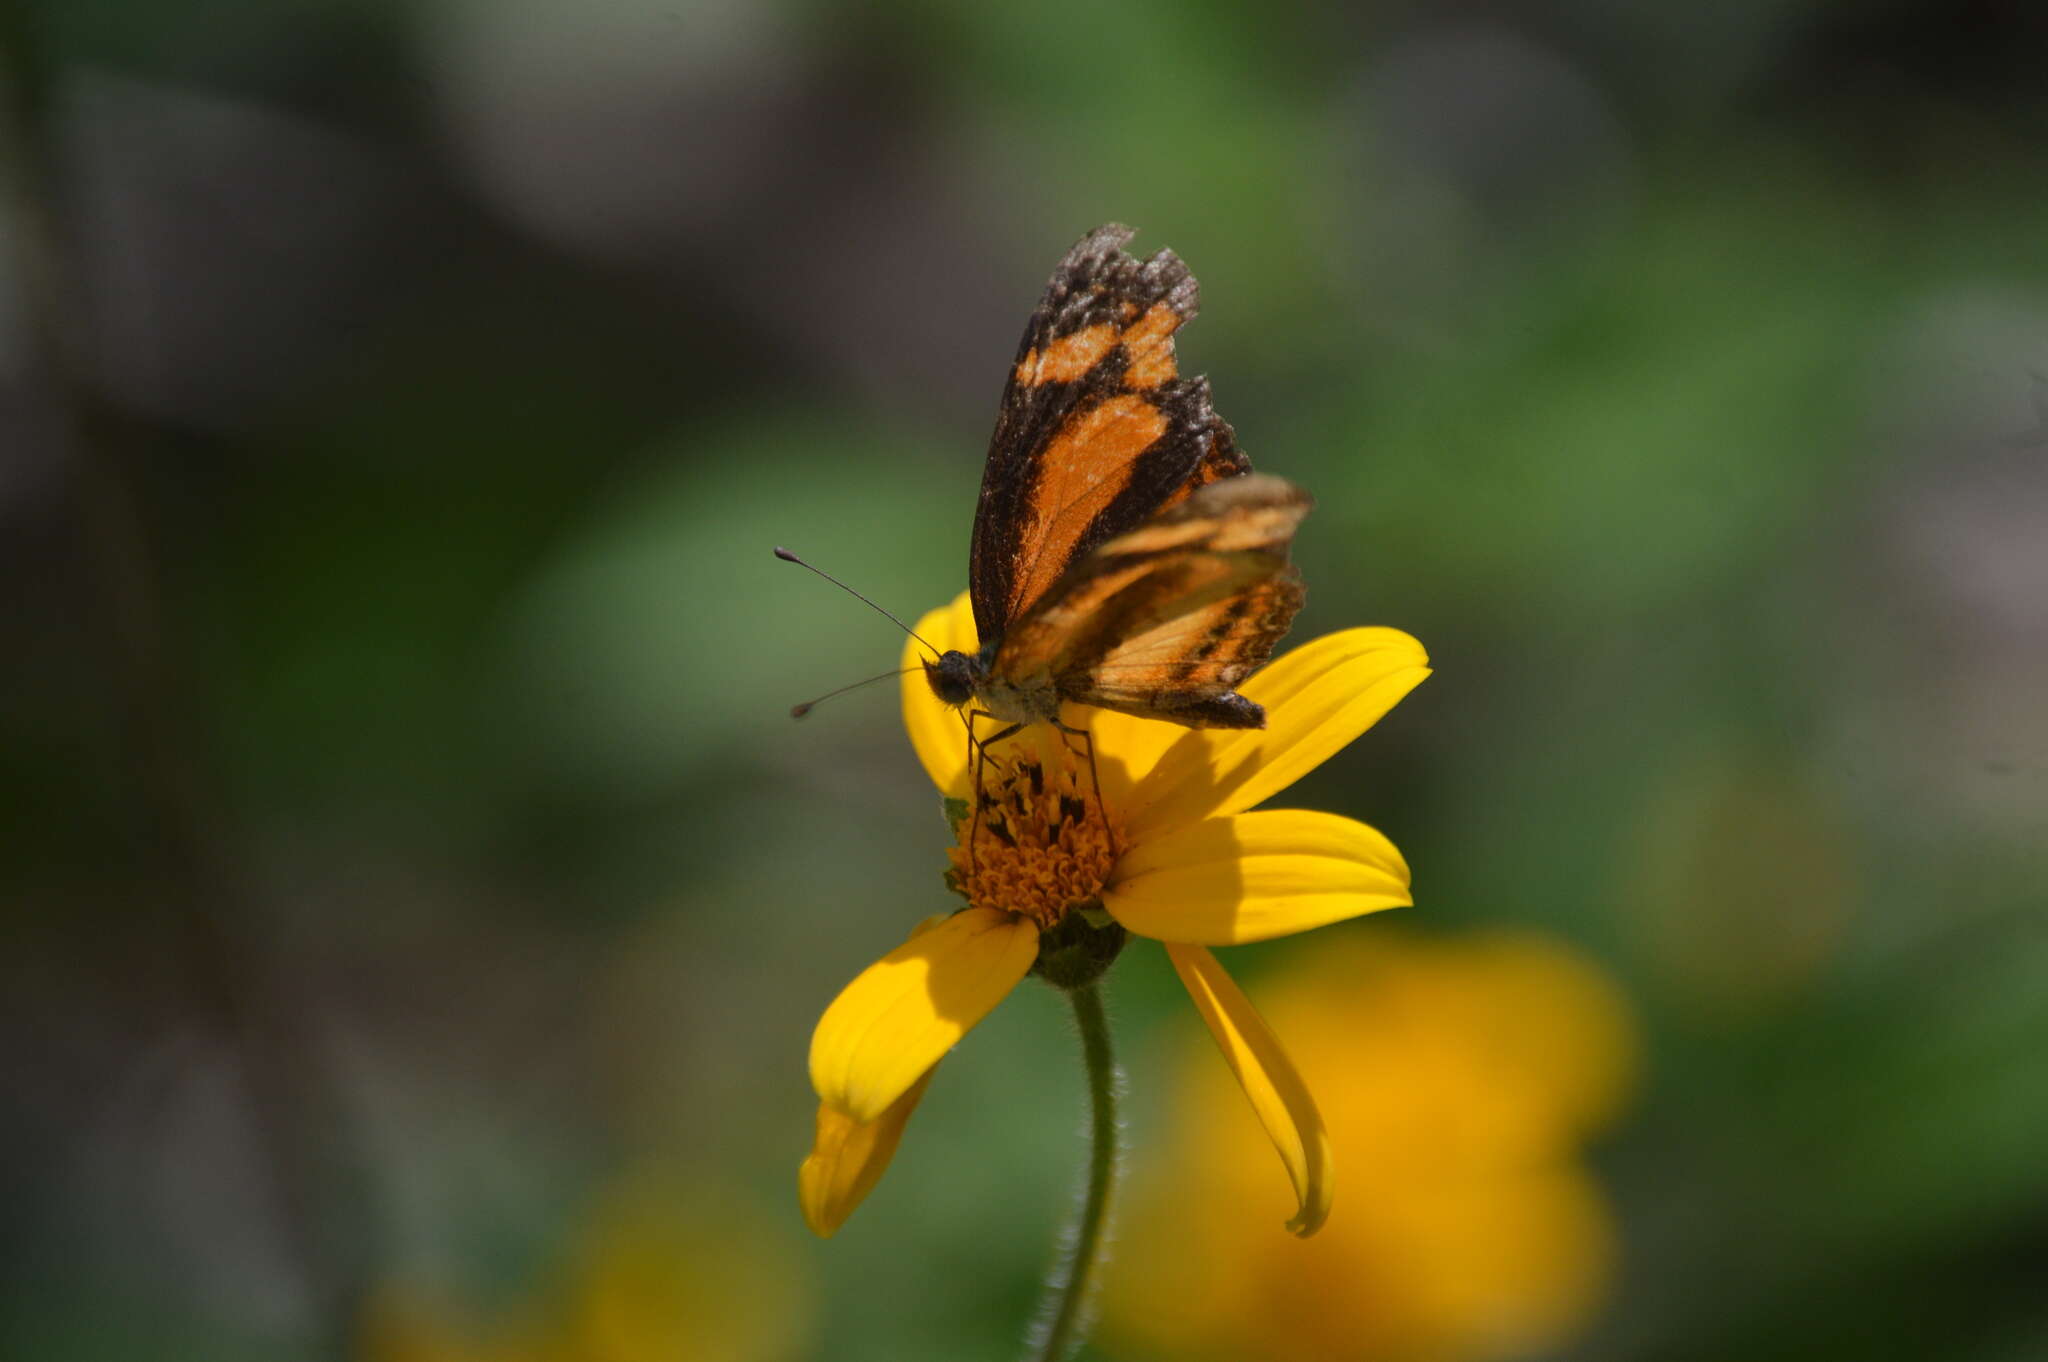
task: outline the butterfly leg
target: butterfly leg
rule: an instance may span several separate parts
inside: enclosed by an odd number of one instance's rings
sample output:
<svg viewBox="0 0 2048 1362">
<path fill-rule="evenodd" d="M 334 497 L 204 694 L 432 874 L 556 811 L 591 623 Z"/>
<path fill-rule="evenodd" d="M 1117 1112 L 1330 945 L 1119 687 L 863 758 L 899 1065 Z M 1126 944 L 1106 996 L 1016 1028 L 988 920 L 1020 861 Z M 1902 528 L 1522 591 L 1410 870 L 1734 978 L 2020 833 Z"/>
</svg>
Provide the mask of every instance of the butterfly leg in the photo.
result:
<svg viewBox="0 0 2048 1362">
<path fill-rule="evenodd" d="M 1084 728 L 1069 726 L 1055 718 L 1054 725 L 1064 737 L 1071 736 L 1079 737 L 1085 745 L 1098 811 L 1103 818 L 1104 830 L 1112 860 L 1120 854 L 1102 796 L 1094 746 L 1091 733 Z"/>
<path fill-rule="evenodd" d="M 1014 723 L 985 739 L 976 738 L 972 729 L 976 718 L 995 718 L 993 714 L 983 710 L 970 710 L 965 713 L 969 744 L 974 756 L 973 767 L 975 794 L 968 841 L 971 868 L 978 871 L 978 829 L 985 797 L 983 771 L 988 746 L 1014 735 L 1026 726 L 1021 723 Z"/>
<path fill-rule="evenodd" d="M 974 722 L 976 717 L 985 715 L 985 711 L 969 711 L 965 716 L 968 740 L 972 755 L 973 781 L 972 813 L 967 843 L 970 855 L 970 870 L 978 872 L 978 855 L 977 846 L 978 830 L 984 798 L 983 765 L 985 758 L 985 745 L 975 737 Z"/>
</svg>

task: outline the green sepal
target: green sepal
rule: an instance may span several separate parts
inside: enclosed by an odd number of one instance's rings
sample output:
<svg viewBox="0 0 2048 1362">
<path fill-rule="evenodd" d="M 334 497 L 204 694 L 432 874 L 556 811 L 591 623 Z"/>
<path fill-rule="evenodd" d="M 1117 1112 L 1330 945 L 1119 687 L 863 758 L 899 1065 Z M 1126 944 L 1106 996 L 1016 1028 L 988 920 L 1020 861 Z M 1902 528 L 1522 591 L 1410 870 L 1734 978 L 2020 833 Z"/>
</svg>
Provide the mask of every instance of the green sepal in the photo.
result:
<svg viewBox="0 0 2048 1362">
<path fill-rule="evenodd" d="M 1092 984 L 1111 966 L 1127 940 L 1126 931 L 1102 910 L 1098 899 L 1072 907 L 1056 925 L 1041 934 L 1038 958 L 1030 971 L 1054 986 L 1069 991 Z M 1099 918 L 1108 925 L 1099 927 L 1094 919 Z"/>
</svg>

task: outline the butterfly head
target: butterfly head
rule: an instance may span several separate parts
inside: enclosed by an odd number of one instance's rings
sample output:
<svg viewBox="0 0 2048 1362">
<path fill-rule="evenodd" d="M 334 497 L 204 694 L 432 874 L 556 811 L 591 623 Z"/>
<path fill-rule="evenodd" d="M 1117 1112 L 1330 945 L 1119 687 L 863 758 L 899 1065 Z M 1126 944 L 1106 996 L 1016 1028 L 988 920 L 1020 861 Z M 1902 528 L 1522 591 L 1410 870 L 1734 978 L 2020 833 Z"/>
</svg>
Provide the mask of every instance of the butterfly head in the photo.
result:
<svg viewBox="0 0 2048 1362">
<path fill-rule="evenodd" d="M 969 702 L 976 690 L 976 659 L 958 650 L 947 650 L 935 660 L 924 663 L 927 679 L 933 691 L 944 704 L 957 707 Z"/>
</svg>

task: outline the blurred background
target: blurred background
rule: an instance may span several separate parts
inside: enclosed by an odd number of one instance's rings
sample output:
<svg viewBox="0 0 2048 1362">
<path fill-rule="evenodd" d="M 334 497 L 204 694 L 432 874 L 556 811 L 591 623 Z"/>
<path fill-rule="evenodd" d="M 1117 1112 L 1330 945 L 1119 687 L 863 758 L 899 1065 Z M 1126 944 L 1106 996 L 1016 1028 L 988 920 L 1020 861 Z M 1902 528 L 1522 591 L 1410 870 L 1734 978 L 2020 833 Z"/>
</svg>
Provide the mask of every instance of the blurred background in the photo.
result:
<svg viewBox="0 0 2048 1362">
<path fill-rule="evenodd" d="M 786 542 L 903 614 L 956 593 L 997 389 L 1048 270 L 1077 236 L 1112 219 L 1191 262 L 1205 309 L 1179 347 L 1256 463 L 1315 492 L 1296 552 L 1312 591 L 1294 639 L 1368 622 L 1415 633 L 1438 675 L 1283 801 L 1367 818 L 1411 859 L 1418 906 L 1224 957 L 1298 1053 L 1333 1123 L 1342 1179 L 1329 1231 L 1296 1244 L 1285 1179 L 1158 951 L 1134 946 L 1107 982 L 1129 1086 L 1130 1189 L 1092 1357 L 1409 1359 L 2042 1358 L 2048 1348 L 2048 90 L 2048 10 L 2019 0 L 1327 7 L 653 0 L 13 0 L 5 6 L 0 255 L 0 1084 L 0 1337 L 11 1356 L 68 1359 L 948 1359 L 1013 1357 L 1081 1160 L 1082 1079 L 1061 1000 L 1026 986 L 945 1065 L 880 1189 L 830 1244 L 803 1231 L 793 1180 L 812 1133 L 805 1045 L 833 991 L 948 899 L 938 809 L 882 685 L 791 723 L 786 706 L 894 662 L 890 626 L 767 551 Z"/>
</svg>

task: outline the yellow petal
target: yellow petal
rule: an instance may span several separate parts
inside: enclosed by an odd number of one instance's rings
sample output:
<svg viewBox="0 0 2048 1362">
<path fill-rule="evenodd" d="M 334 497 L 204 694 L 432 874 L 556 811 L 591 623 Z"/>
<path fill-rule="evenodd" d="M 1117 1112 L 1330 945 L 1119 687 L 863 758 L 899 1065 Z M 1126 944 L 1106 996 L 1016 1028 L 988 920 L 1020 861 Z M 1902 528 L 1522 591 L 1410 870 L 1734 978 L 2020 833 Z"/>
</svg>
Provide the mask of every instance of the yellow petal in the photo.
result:
<svg viewBox="0 0 2048 1362">
<path fill-rule="evenodd" d="M 799 1169 L 799 1194 L 804 1217 L 815 1234 L 828 1239 L 874 1188 L 894 1155 L 908 1121 L 937 1069 L 934 1065 L 874 1121 L 862 1123 L 824 1103 L 819 1105 L 813 1151 Z"/>
<path fill-rule="evenodd" d="M 1265 707 L 1268 727 L 1260 730 L 1190 730 L 1161 756 L 1132 794 L 1127 834 L 1133 839 L 1212 815 L 1242 812 L 1281 791 L 1360 735 L 1429 674 L 1426 653 L 1413 637 L 1390 628 L 1357 628 L 1318 638 L 1276 660 L 1240 687 L 1241 693 Z"/>
<path fill-rule="evenodd" d="M 1143 841 L 1126 852 L 1102 897 L 1105 909 L 1127 929 L 1156 940 L 1238 945 L 1304 931 L 1372 911 L 1410 904 L 1408 868 L 1397 849 L 1376 829 L 1339 815 L 1311 811 L 1273 810 L 1203 820 Z"/>
<path fill-rule="evenodd" d="M 943 795 L 963 799 L 968 793 L 967 742 L 960 710 L 943 703 L 932 690 L 922 665 L 932 655 L 916 638 L 906 638 L 902 659 L 901 696 L 904 721 L 913 746 L 925 768 Z M 972 654 L 979 647 L 968 595 L 964 592 L 950 604 L 928 612 L 915 624 L 916 633 L 942 652 L 955 649 Z"/>
<path fill-rule="evenodd" d="M 1200 946 L 1170 942 L 1165 945 L 1171 961 L 1283 1161 L 1296 1193 L 1299 1209 L 1286 1228 L 1304 1239 L 1319 1230 L 1330 1212 L 1333 1190 L 1330 1141 L 1311 1094 L 1269 1027 L 1211 953 Z"/>
<path fill-rule="evenodd" d="M 923 931 L 865 970 L 841 992 L 821 1017 L 813 1036 L 809 1062 L 813 1085 L 822 1101 L 859 1122 L 875 1122 L 1014 987 L 1035 961 L 1039 934 L 1032 922 L 989 908 L 968 908 Z"/>
<path fill-rule="evenodd" d="M 1192 731 L 1180 725 L 1075 705 L 1062 716 L 1070 726 L 1086 726 L 1094 744 L 1103 797 L 1108 808 L 1120 812 L 1134 806 L 1136 792 L 1157 765 L 1162 755 Z"/>
</svg>

